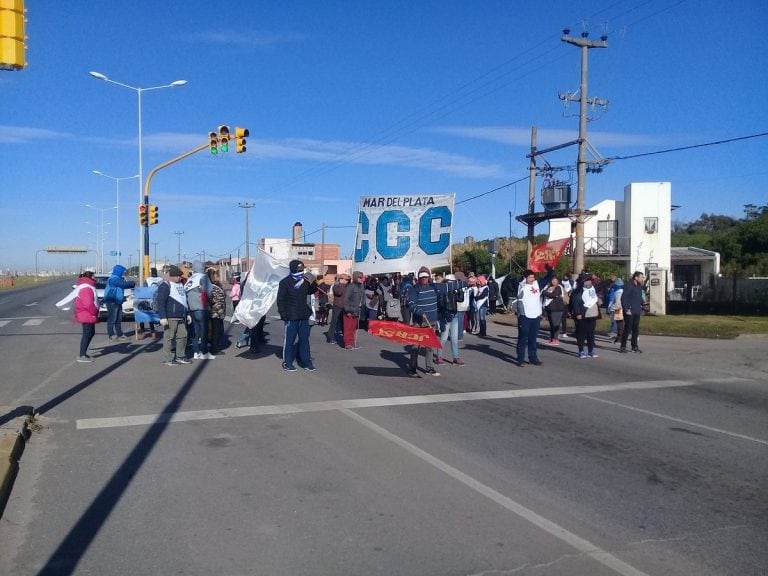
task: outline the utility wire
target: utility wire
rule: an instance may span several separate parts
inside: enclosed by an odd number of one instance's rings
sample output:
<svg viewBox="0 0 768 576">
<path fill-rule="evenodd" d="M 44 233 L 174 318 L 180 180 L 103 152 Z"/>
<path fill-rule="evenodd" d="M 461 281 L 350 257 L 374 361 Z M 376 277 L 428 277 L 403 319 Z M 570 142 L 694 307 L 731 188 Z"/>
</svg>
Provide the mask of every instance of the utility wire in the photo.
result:
<svg viewBox="0 0 768 576">
<path fill-rule="evenodd" d="M 768 132 L 764 132 L 745 136 L 739 137 L 700 144 L 674 148 L 663 150 L 626 156 L 615 156 L 607 158 L 607 160 L 623 160 L 668 153 L 693 149 L 729 143 L 739 141 L 761 137 L 768 136 Z"/>
</svg>

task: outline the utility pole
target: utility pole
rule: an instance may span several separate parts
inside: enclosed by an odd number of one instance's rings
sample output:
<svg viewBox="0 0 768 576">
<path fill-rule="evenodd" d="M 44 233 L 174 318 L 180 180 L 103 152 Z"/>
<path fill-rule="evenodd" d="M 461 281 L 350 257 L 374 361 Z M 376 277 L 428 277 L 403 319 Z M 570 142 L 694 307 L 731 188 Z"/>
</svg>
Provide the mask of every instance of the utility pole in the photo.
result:
<svg viewBox="0 0 768 576">
<path fill-rule="evenodd" d="M 250 247 L 249 232 L 249 209 L 254 208 L 256 204 L 247 202 L 245 203 L 238 203 L 238 207 L 245 209 L 245 232 L 246 266 L 247 270 L 250 270 L 250 252 L 249 245 Z"/>
<path fill-rule="evenodd" d="M 607 101 L 603 101 L 597 98 L 589 99 L 587 91 L 588 65 L 588 49 L 593 48 L 607 48 L 607 35 L 603 35 L 599 41 L 588 39 L 589 32 L 582 32 L 579 38 L 569 37 L 570 30 L 564 29 L 561 41 L 577 46 L 581 48 L 581 72 L 580 87 L 578 96 L 567 94 L 559 96 L 562 100 L 573 101 L 578 100 L 580 104 L 577 166 L 578 172 L 576 221 L 574 255 L 574 272 L 578 274 L 584 269 L 584 222 L 586 174 L 587 170 L 587 105 L 607 105 Z"/>
<path fill-rule="evenodd" d="M 184 233 L 183 231 L 175 231 L 174 234 L 177 235 L 177 262 L 179 266 L 180 268 L 181 266 L 181 235 L 185 234 Z"/>
<path fill-rule="evenodd" d="M 157 245 L 160 243 L 158 242 L 152 242 L 153 248 L 154 248 L 153 252 L 154 256 L 154 262 L 156 268 L 157 266 Z"/>
<path fill-rule="evenodd" d="M 326 227 L 324 223 L 322 224 L 321 241 L 321 255 L 319 275 L 323 276 L 324 274 L 325 247 L 325 231 Z"/>
<path fill-rule="evenodd" d="M 534 214 L 535 210 L 535 195 L 536 173 L 536 158 L 537 136 L 537 127 L 531 127 L 531 150 L 529 168 L 529 187 L 528 214 Z M 535 225 L 533 220 L 529 220 L 527 232 L 527 253 L 526 266 L 530 267 L 531 254 L 534 240 L 534 231 Z"/>
</svg>

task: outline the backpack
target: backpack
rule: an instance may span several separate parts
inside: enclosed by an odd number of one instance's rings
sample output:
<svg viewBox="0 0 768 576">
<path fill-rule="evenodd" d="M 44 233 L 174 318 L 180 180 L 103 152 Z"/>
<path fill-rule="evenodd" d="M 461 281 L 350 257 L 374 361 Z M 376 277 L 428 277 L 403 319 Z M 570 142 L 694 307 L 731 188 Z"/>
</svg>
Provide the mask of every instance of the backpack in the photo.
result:
<svg viewBox="0 0 768 576">
<path fill-rule="evenodd" d="M 152 297 L 151 304 L 151 308 L 152 312 L 159 313 L 160 311 L 160 304 L 158 296 L 160 284 L 163 284 L 167 282 L 162 282 L 155 285 L 155 291 Z"/>
<path fill-rule="evenodd" d="M 386 302 L 385 310 L 385 314 L 387 318 L 392 319 L 401 319 L 401 307 L 400 302 L 397 298 L 392 298 Z"/>
</svg>

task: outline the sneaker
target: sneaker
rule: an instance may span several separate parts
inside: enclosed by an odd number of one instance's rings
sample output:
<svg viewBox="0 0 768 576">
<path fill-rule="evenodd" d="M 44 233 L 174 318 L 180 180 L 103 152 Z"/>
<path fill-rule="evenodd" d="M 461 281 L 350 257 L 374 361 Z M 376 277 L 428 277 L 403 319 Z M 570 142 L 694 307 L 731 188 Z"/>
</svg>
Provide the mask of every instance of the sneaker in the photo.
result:
<svg viewBox="0 0 768 576">
<path fill-rule="evenodd" d="M 304 366 L 304 369 L 311 372 L 316 371 L 316 367 L 313 366 L 315 365 L 309 364 L 311 365 Z"/>
<path fill-rule="evenodd" d="M 171 366 L 176 366 L 180 364 L 180 363 L 175 360 L 169 360 L 171 361 L 167 361 L 163 362 L 164 365 Z"/>
<path fill-rule="evenodd" d="M 92 359 L 87 356 L 80 356 L 75 360 L 79 363 L 89 363 L 93 362 L 93 359 Z"/>
<path fill-rule="evenodd" d="M 435 376 L 435 377 L 440 376 L 440 374 L 435 368 L 431 368 L 426 371 L 426 372 L 428 375 Z"/>
<path fill-rule="evenodd" d="M 614 333 L 608 333 L 607 336 L 609 338 L 615 338 L 616 336 L 616 334 Z"/>
<path fill-rule="evenodd" d="M 124 335 L 121 335 L 117 337 L 117 340 L 124 341 L 128 340 L 129 339 L 128 337 Z"/>
<path fill-rule="evenodd" d="M 619 352 L 625 354 L 627 353 L 627 349 L 623 347 L 619 349 Z"/>
<path fill-rule="evenodd" d="M 353 346 L 349 345 L 346 345 L 345 348 L 345 350 L 353 350 Z"/>
<path fill-rule="evenodd" d="M 459 366 L 463 366 L 465 365 L 464 361 L 459 358 L 455 358 L 453 361 L 453 364 Z"/>
<path fill-rule="evenodd" d="M 203 355 L 201 353 L 195 352 L 193 355 L 193 359 L 196 360 L 198 360 L 203 359 Z"/>
<path fill-rule="evenodd" d="M 543 362 L 538 359 L 535 359 L 530 361 L 530 364 L 534 365 L 539 366 L 543 364 Z"/>
<path fill-rule="evenodd" d="M 176 361 L 179 364 L 191 364 L 192 362 L 191 360 L 185 357 L 180 357 L 182 358 L 177 358 Z"/>
<path fill-rule="evenodd" d="M 411 377 L 419 378 L 420 377 L 416 369 L 414 368 L 412 369 L 408 369 L 407 374 Z"/>
<path fill-rule="evenodd" d="M 554 341 L 554 345 L 557 346 L 559 346 L 561 343 L 559 339 L 555 339 Z"/>
<path fill-rule="evenodd" d="M 583 359 L 587 358 L 586 352 L 580 351 L 578 355 L 579 359 Z"/>
<path fill-rule="evenodd" d="M 199 355 L 201 356 L 201 359 L 210 360 L 214 359 L 217 357 L 209 352 L 203 355 L 204 354 Z"/>
<path fill-rule="evenodd" d="M 445 360 L 441 357 L 439 357 L 433 360 L 437 364 L 444 364 L 445 362 Z"/>
<path fill-rule="evenodd" d="M 284 371 L 291 372 L 296 372 L 297 370 L 296 366 L 288 365 L 284 362 L 282 364 L 282 368 Z"/>
<path fill-rule="evenodd" d="M 638 353 L 642 353 L 642 350 L 636 347 L 632 349 L 633 352 Z"/>
<path fill-rule="evenodd" d="M 117 340 L 117 336 L 111 335 L 113 336 L 109 336 L 109 340 L 112 341 L 113 341 Z"/>
<path fill-rule="evenodd" d="M 591 358 L 597 358 L 599 357 L 597 353 L 595 352 L 591 352 L 587 355 Z"/>
</svg>

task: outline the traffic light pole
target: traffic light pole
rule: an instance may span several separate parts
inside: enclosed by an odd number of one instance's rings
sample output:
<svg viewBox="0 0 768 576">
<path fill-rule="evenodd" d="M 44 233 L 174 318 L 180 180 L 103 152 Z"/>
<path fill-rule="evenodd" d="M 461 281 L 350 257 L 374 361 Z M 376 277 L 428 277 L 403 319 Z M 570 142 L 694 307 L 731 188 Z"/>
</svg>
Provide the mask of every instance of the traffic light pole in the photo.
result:
<svg viewBox="0 0 768 576">
<path fill-rule="evenodd" d="M 149 193 L 151 180 L 156 173 L 165 168 L 191 155 L 209 148 L 209 144 L 205 144 L 178 156 L 154 168 L 148 175 L 145 182 L 143 198 L 143 203 L 149 213 Z M 140 285 L 144 285 L 145 279 L 150 275 L 150 256 L 149 217 L 143 227 L 143 261 L 139 271 L 139 277 Z"/>
</svg>

